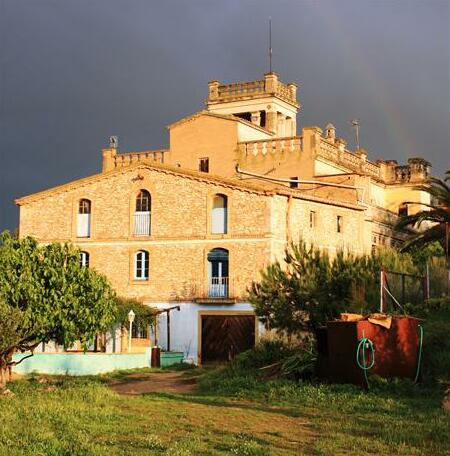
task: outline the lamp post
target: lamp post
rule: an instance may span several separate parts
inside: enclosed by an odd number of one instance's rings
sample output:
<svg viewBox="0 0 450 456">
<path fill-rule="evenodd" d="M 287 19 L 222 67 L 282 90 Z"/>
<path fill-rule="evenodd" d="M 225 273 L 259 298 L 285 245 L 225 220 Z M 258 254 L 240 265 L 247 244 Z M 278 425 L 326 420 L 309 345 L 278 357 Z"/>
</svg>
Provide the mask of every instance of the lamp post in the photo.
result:
<svg viewBox="0 0 450 456">
<path fill-rule="evenodd" d="M 132 332 L 132 326 L 135 318 L 135 314 L 132 309 L 128 314 L 129 326 L 129 338 L 128 351 L 130 354 L 131 350 L 131 346 Z"/>
</svg>

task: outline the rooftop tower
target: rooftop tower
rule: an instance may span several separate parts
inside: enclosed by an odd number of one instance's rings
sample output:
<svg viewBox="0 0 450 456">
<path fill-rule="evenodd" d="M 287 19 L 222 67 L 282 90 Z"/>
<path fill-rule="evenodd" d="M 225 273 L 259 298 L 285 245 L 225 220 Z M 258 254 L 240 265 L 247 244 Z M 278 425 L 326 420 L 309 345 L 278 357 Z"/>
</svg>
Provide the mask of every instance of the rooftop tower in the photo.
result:
<svg viewBox="0 0 450 456">
<path fill-rule="evenodd" d="M 297 85 L 292 82 L 285 84 L 280 81 L 276 73 L 267 73 L 262 80 L 224 84 L 214 80 L 209 82 L 209 95 L 206 102 L 208 110 L 219 114 L 232 114 L 270 131 L 277 137 L 289 137 L 296 136 L 296 116 L 300 108 L 296 98 Z"/>
</svg>

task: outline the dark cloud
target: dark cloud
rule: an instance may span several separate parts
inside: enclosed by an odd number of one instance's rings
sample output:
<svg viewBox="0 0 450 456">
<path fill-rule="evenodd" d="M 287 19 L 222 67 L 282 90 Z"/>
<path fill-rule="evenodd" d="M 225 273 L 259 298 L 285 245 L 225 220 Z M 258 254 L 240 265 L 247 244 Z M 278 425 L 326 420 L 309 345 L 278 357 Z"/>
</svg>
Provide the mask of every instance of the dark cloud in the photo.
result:
<svg viewBox="0 0 450 456">
<path fill-rule="evenodd" d="M 447 0 L 423 1 L 416 0 L 376 1 L 333 1 L 167 0 L 158 2 L 147 0 L 0 0 L 0 229 L 17 227 L 17 215 L 14 198 L 97 172 L 101 165 L 101 150 L 110 134 L 119 134 L 122 151 L 155 148 L 167 145 L 165 125 L 201 108 L 207 93 L 207 80 L 235 81 L 260 78 L 267 69 L 267 18 L 272 15 L 273 26 L 274 67 L 284 81 L 293 80 L 300 84 L 299 96 L 303 109 L 298 120 L 300 125 L 335 123 L 341 136 L 353 142 L 349 119 L 360 117 L 362 142 L 372 158 L 392 158 L 402 161 L 411 156 L 423 156 L 432 161 L 436 175 L 450 166 L 449 138 L 450 124 L 450 49 L 449 40 L 450 4 Z"/>
</svg>

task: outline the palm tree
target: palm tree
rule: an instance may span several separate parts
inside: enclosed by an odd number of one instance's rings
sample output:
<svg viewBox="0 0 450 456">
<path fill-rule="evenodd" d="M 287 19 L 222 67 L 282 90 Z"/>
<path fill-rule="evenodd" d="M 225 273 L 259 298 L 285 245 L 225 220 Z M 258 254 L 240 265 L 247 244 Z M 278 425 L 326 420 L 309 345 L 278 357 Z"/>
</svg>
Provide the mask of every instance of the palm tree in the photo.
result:
<svg viewBox="0 0 450 456">
<path fill-rule="evenodd" d="M 402 250 L 407 250 L 414 246 L 420 246 L 432 242 L 439 241 L 446 253 L 447 262 L 449 258 L 450 226 L 450 187 L 448 183 L 450 180 L 450 168 L 446 173 L 444 180 L 433 178 L 429 178 L 426 183 L 416 187 L 416 190 L 425 191 L 431 196 L 431 204 L 421 204 L 427 208 L 414 214 L 403 216 L 396 225 L 396 230 L 404 229 L 408 227 L 413 228 L 413 227 L 420 228 L 423 222 L 429 222 L 425 229 L 421 230 L 403 245 Z M 417 202 L 405 202 L 405 204 L 417 204 Z"/>
</svg>

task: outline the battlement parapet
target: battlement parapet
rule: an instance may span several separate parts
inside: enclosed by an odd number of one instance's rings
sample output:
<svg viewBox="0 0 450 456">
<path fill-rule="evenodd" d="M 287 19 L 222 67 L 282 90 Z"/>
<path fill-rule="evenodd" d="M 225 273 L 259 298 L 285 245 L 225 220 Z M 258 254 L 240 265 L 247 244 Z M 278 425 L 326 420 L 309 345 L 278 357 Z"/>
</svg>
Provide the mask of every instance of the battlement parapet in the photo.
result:
<svg viewBox="0 0 450 456">
<path fill-rule="evenodd" d="M 388 166 L 390 165 L 392 169 L 390 173 L 390 179 L 389 183 L 416 183 L 425 181 L 430 175 L 430 163 L 425 160 L 421 158 L 409 158 L 407 164 L 408 165 L 399 165 L 395 162 L 389 162 Z"/>
<path fill-rule="evenodd" d="M 160 163 L 164 163 L 164 156 L 165 150 L 157 150 L 153 151 L 135 152 L 121 154 L 117 154 L 114 158 L 114 168 L 122 168 L 130 165 L 136 163 L 144 161 L 152 161 Z"/>
<path fill-rule="evenodd" d="M 317 156 L 324 158 L 348 169 L 371 177 L 386 184 L 402 184 L 417 183 L 425 181 L 430 176 L 430 163 L 421 158 L 410 158 L 406 165 L 398 165 L 397 161 L 393 160 L 378 160 L 374 162 L 367 159 L 367 152 L 362 149 L 356 152 L 351 152 L 345 148 L 345 142 L 339 139 L 331 141 L 326 139 L 321 139 L 319 147 L 317 151 Z"/>
<path fill-rule="evenodd" d="M 164 163 L 164 154 L 167 150 L 158 150 L 138 152 L 134 152 L 119 154 L 117 153 L 117 149 L 110 147 L 102 150 L 103 160 L 103 164 L 102 169 L 104 173 L 118 168 L 123 168 L 135 163 L 146 161 L 151 161 L 160 163 Z"/>
<path fill-rule="evenodd" d="M 238 150 L 241 156 L 246 157 L 272 155 L 286 153 L 298 153 L 302 151 L 302 137 L 298 136 L 292 137 L 279 138 L 268 140 L 261 140 L 242 142 L 238 143 Z"/>
<path fill-rule="evenodd" d="M 278 80 L 278 76 L 274 73 L 268 73 L 263 80 L 248 81 L 226 84 L 220 84 L 220 82 L 215 80 L 209 82 L 209 94 L 207 103 L 210 104 L 257 98 L 265 96 L 275 96 L 297 107 L 299 106 L 296 97 L 297 87 L 295 83 L 291 83 L 285 84 Z"/>
<path fill-rule="evenodd" d="M 348 151 L 345 147 L 345 142 L 338 139 L 336 145 L 324 140 L 320 141 L 320 146 L 317 151 L 318 156 L 356 172 L 368 174 L 368 175 L 377 179 L 381 179 L 382 177 L 380 166 L 376 163 L 367 160 L 367 153 L 363 150 L 356 153 Z"/>
</svg>

